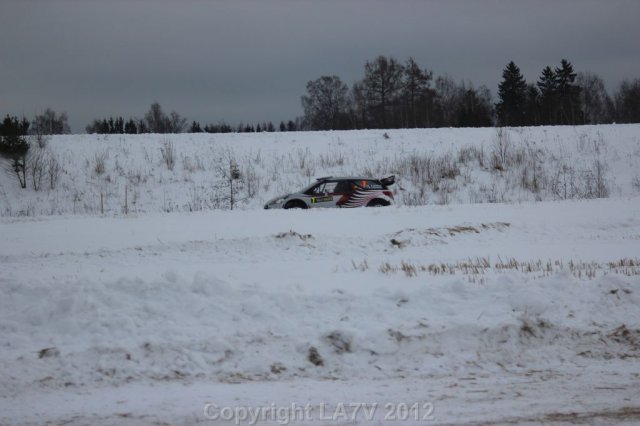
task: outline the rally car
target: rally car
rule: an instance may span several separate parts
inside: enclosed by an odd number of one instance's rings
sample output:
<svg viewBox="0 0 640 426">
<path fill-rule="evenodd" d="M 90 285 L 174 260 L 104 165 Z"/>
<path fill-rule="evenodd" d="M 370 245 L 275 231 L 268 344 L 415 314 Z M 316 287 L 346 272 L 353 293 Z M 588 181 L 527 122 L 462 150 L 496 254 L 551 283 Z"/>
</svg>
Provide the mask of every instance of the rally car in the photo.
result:
<svg viewBox="0 0 640 426">
<path fill-rule="evenodd" d="M 277 209 L 282 208 L 286 209 L 295 208 L 303 209 L 321 207 L 325 208 L 330 207 L 346 208 L 359 207 L 376 207 L 387 206 L 393 203 L 393 193 L 387 188 L 395 183 L 395 176 L 391 176 L 381 179 L 375 179 L 363 177 L 329 177 L 317 178 L 314 183 L 298 192 L 274 198 L 265 204 L 264 209 Z"/>
</svg>

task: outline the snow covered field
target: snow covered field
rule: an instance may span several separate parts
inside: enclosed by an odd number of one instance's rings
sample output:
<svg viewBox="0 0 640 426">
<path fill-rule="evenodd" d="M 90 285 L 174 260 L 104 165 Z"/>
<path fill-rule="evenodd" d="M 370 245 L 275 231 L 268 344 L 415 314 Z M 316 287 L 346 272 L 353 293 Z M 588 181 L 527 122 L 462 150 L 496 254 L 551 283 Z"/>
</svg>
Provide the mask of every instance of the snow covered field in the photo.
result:
<svg viewBox="0 0 640 426">
<path fill-rule="evenodd" d="M 128 215 L 121 214 L 114 201 L 105 214 L 73 214 L 65 201 L 58 211 L 40 211 L 51 200 L 68 196 L 74 178 L 85 190 L 105 178 L 80 170 L 58 191 L 17 193 L 3 180 L 6 216 L 0 219 L 0 424 L 299 424 L 619 424 L 640 422 L 640 200 L 634 186 L 640 147 L 639 126 L 606 126 L 588 128 L 522 129 L 518 135 L 553 133 L 549 147 L 564 141 L 575 171 L 599 158 L 609 168 L 605 179 L 611 198 L 557 200 L 550 186 L 526 193 L 511 180 L 522 168 L 494 171 L 466 162 L 470 180 L 465 187 L 462 171 L 445 201 L 429 183 L 426 206 L 412 206 L 398 189 L 399 206 L 375 209 L 307 211 L 261 211 L 262 201 L 290 184 L 305 183 L 304 167 L 288 173 L 284 166 L 266 193 L 246 200 L 240 211 L 175 208 L 164 214 L 157 196 L 165 190 L 175 202 L 192 182 L 155 165 L 154 185 L 139 184 L 150 191 Z M 335 147 L 354 153 L 349 164 L 365 165 L 363 158 L 385 159 L 373 150 L 359 158 L 355 152 L 406 138 L 405 153 L 425 148 L 415 141 L 432 136 L 444 149 L 471 138 L 490 151 L 495 129 L 389 132 L 390 141 L 374 132 L 336 134 L 342 140 L 318 146 L 319 133 L 297 142 L 273 141 L 262 148 L 262 157 L 286 156 L 298 142 L 316 165 Z M 469 204 L 484 178 L 504 187 L 506 198 L 523 202 Z M 99 142 L 96 137 L 76 136 L 69 147 L 53 138 L 50 150 L 92 156 Z M 256 153 L 252 135 L 239 137 L 235 149 Z M 598 151 L 579 149 L 578 139 L 601 140 Z M 150 135 L 129 149 L 136 152 L 159 142 Z M 420 184 L 400 175 L 406 191 L 418 194 Z M 111 163 L 122 146 L 105 140 Z M 131 155 L 127 164 L 144 164 L 144 159 Z M 190 174 L 192 179 L 206 179 L 206 170 Z M 20 205 L 32 207 L 28 215 L 18 213 Z M 339 173 L 317 168 L 314 175 Z M 206 139 L 188 146 L 204 147 Z M 110 186 L 125 182 L 112 177 Z M 262 170 L 261 179 L 272 181 Z"/>
</svg>

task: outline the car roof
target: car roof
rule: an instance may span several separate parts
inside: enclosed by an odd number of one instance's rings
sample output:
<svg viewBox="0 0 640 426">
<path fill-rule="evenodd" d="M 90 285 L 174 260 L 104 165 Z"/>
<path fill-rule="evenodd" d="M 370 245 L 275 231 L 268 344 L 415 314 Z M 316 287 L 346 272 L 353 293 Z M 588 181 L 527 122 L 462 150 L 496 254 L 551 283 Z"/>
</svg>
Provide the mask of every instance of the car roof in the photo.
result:
<svg viewBox="0 0 640 426">
<path fill-rule="evenodd" d="M 364 180 L 379 181 L 379 179 L 375 178 L 358 176 L 342 177 L 327 176 L 325 177 L 316 178 L 316 181 L 333 180 Z"/>
</svg>

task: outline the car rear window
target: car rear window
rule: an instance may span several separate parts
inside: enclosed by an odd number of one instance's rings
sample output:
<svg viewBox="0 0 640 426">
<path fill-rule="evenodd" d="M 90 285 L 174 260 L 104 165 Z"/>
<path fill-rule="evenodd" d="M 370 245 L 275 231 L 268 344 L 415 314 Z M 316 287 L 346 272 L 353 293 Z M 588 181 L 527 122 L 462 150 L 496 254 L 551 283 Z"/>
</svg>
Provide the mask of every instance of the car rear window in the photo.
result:
<svg viewBox="0 0 640 426">
<path fill-rule="evenodd" d="M 352 183 L 361 188 L 371 190 L 379 190 L 384 189 L 383 185 L 376 181 L 370 180 L 355 180 L 357 181 L 352 181 Z"/>
</svg>

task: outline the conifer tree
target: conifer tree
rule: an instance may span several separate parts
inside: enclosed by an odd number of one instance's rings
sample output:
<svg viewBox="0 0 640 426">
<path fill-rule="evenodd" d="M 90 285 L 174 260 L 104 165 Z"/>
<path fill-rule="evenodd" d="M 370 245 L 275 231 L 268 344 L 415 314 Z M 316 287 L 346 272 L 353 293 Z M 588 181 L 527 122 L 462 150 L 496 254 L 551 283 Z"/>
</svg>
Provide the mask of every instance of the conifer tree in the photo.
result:
<svg viewBox="0 0 640 426">
<path fill-rule="evenodd" d="M 21 122 L 15 117 L 11 117 L 7 115 L 0 125 L 0 156 L 10 161 L 10 170 L 15 173 L 18 179 L 21 188 L 26 188 L 27 156 L 30 146 L 25 137 L 29 128 L 29 123 L 25 118 Z"/>
<path fill-rule="evenodd" d="M 519 69 L 512 60 L 503 71 L 503 80 L 499 85 L 498 95 L 500 99 L 496 106 L 499 124 L 503 126 L 520 126 L 525 124 L 527 91 L 527 84 Z"/>
<path fill-rule="evenodd" d="M 577 75 L 574 71 L 571 63 L 565 59 L 562 59 L 560 67 L 555 68 L 556 82 L 558 97 L 558 104 L 560 112 L 560 124 L 578 124 L 582 121 L 579 112 L 580 92 L 580 88 L 574 83 Z"/>
<path fill-rule="evenodd" d="M 548 66 L 542 70 L 542 73 L 537 83 L 537 86 L 540 92 L 541 120 L 541 124 L 546 125 L 558 124 L 558 93 L 556 76 L 554 71 Z"/>
</svg>

